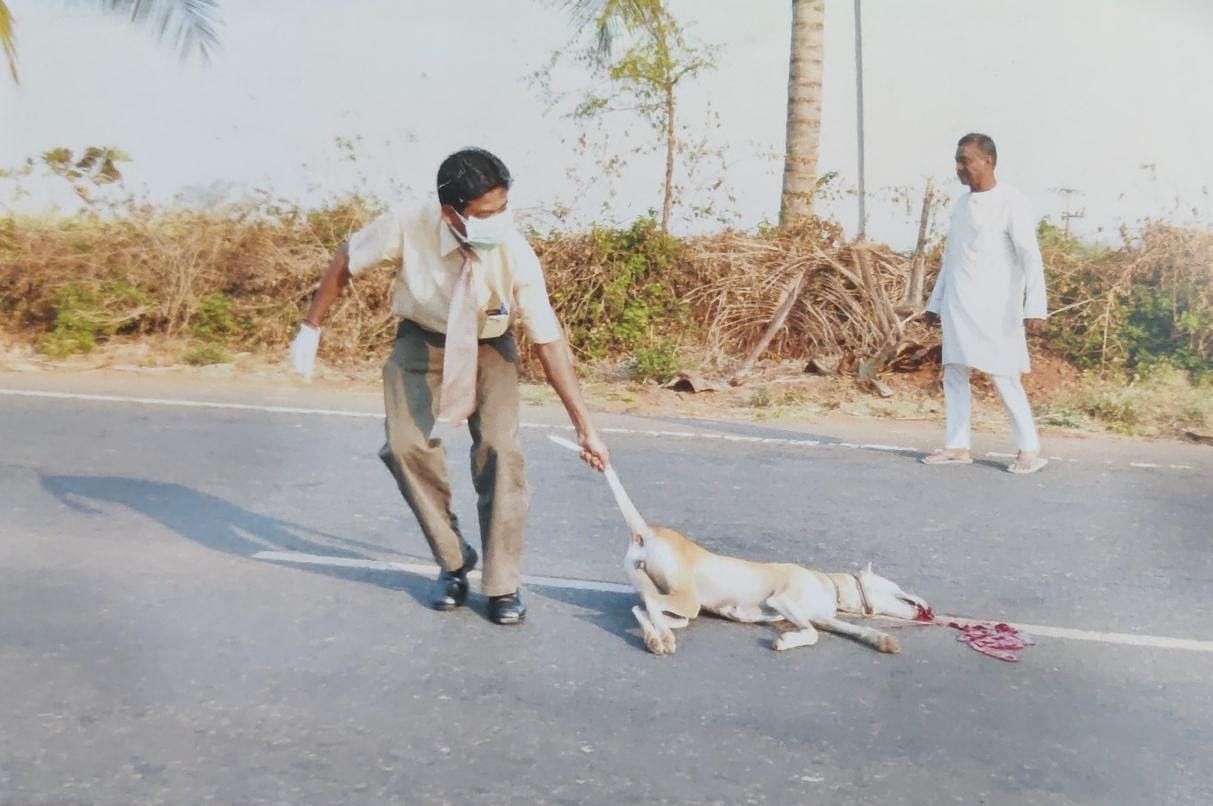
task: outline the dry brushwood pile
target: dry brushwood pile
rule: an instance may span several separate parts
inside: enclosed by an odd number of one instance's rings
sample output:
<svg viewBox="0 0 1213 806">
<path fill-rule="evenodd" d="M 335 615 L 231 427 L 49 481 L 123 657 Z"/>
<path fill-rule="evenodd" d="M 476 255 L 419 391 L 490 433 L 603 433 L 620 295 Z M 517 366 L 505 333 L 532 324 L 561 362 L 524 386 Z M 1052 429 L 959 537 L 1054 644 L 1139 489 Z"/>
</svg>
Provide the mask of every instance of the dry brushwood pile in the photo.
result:
<svg viewBox="0 0 1213 806">
<path fill-rule="evenodd" d="M 836 226 L 813 219 L 797 228 L 754 235 L 732 231 L 704 237 L 672 239 L 650 227 L 635 225 L 621 244 L 603 232 L 536 240 L 556 308 L 570 332 L 573 345 L 594 358 L 620 352 L 632 336 L 632 346 L 647 344 L 645 329 L 660 329 L 656 337 L 676 340 L 684 360 L 697 353 L 720 368 L 734 370 L 738 383 L 758 357 L 815 359 L 821 369 L 873 379 L 885 368 L 912 368 L 928 358 L 930 345 L 939 339 L 919 323 L 925 256 L 906 259 L 883 246 L 845 242 Z M 598 344 L 608 344 L 614 351 L 595 350 Z"/>
<path fill-rule="evenodd" d="M 861 379 L 872 382 L 883 369 L 913 369 L 928 357 L 930 345 L 939 341 L 919 320 L 924 301 L 911 295 L 913 263 L 882 245 L 847 243 L 835 227 L 815 220 L 795 229 L 760 238 L 729 232 L 690 243 L 686 256 L 696 282 L 686 295 L 702 322 L 707 322 L 707 345 L 725 355 L 746 355 L 738 381 L 759 356 L 813 360 L 819 371 L 860 374 Z"/>
</svg>

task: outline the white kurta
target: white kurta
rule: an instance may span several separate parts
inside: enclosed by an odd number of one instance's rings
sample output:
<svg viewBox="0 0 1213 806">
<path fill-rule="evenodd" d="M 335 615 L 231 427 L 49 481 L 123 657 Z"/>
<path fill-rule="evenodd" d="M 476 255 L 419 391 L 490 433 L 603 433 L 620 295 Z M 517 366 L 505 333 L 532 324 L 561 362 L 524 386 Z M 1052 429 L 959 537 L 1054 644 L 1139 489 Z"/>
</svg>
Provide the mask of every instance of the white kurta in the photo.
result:
<svg viewBox="0 0 1213 806">
<path fill-rule="evenodd" d="M 1047 303 L 1043 268 L 1030 204 L 1025 194 L 999 183 L 992 190 L 962 195 L 953 206 L 942 267 L 927 308 L 941 317 L 943 336 L 943 363 L 963 364 L 992 375 L 1015 375 L 1031 371 L 1023 320 L 1047 316 Z"/>
</svg>

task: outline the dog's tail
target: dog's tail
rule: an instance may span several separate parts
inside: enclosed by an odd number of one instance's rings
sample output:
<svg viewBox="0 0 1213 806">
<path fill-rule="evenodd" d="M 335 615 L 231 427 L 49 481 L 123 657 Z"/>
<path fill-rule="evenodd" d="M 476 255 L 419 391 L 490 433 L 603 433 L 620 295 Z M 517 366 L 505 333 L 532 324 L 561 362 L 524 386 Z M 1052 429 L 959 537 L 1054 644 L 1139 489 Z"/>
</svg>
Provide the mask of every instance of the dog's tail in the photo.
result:
<svg viewBox="0 0 1213 806">
<path fill-rule="evenodd" d="M 818 620 L 814 618 L 813 625 L 830 632 L 847 636 L 870 646 L 881 652 L 895 654 L 900 652 L 900 645 L 894 636 L 869 627 L 854 624 L 835 618 Z"/>
<path fill-rule="evenodd" d="M 641 543 L 651 535 L 650 529 L 624 489 L 613 467 L 609 465 L 605 468 L 604 473 L 619 508 L 626 522 L 634 537 Z M 576 452 L 581 452 L 580 446 L 568 440 L 549 433 L 548 438 L 558 445 Z"/>
</svg>

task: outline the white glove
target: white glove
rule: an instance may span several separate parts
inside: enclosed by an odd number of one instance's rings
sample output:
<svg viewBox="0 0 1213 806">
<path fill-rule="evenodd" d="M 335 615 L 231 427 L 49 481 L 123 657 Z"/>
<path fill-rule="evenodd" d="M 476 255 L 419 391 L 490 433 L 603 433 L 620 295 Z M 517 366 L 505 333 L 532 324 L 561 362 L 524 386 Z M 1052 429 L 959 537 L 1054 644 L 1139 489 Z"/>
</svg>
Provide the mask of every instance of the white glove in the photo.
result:
<svg viewBox="0 0 1213 806">
<path fill-rule="evenodd" d="M 305 323 L 301 323 L 299 330 L 290 346 L 290 356 L 293 369 L 306 380 L 310 380 L 313 373 L 320 336 L 320 329 Z"/>
</svg>

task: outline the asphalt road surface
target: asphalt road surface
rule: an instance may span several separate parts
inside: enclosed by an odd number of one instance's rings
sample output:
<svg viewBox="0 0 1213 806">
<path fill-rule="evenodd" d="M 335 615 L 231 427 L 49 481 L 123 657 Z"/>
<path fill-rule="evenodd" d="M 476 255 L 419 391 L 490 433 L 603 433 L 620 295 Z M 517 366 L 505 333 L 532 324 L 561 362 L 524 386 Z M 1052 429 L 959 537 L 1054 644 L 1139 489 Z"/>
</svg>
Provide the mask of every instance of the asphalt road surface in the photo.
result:
<svg viewBox="0 0 1213 806">
<path fill-rule="evenodd" d="M 884 656 L 849 640 L 824 634 L 816 647 L 773 653 L 771 628 L 702 618 L 680 633 L 677 654 L 658 658 L 644 651 L 621 564 L 628 537 L 603 479 L 544 438 L 565 422 L 556 409 L 526 408 L 523 435 L 534 493 L 526 559 L 528 622 L 512 629 L 488 623 L 479 594 L 461 611 L 436 614 L 422 604 L 433 570 L 422 537 L 376 455 L 383 434 L 375 396 L 320 389 L 146 388 L 119 380 L 0 376 L 0 804 L 742 804 L 1210 804 L 1213 790 L 1213 448 L 1120 440 L 1049 438 L 1052 465 L 1035 477 L 1011 477 L 995 456 L 968 467 L 925 467 L 916 458 L 938 438 L 939 425 L 832 424 L 828 429 L 604 416 L 616 468 L 648 521 L 681 529 L 714 551 L 844 571 L 868 562 L 944 612 L 1037 626 L 1036 641 L 1014 665 L 972 652 L 945 627 L 895 626 L 903 653 Z M 475 524 L 464 433 L 445 434 L 460 520 Z M 1007 450 L 993 433 L 979 438 L 981 451 Z"/>
</svg>

